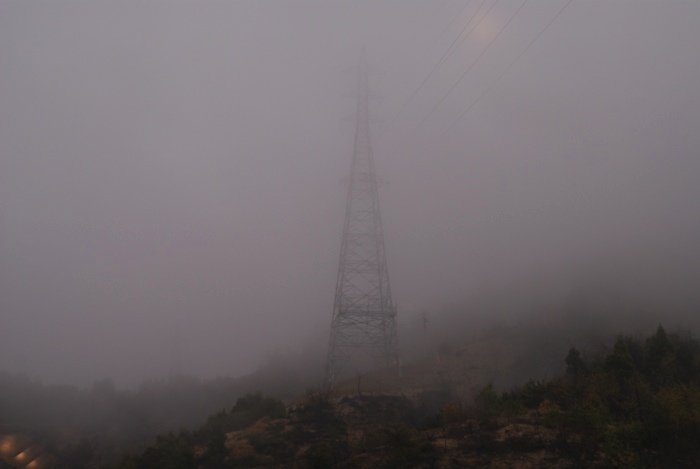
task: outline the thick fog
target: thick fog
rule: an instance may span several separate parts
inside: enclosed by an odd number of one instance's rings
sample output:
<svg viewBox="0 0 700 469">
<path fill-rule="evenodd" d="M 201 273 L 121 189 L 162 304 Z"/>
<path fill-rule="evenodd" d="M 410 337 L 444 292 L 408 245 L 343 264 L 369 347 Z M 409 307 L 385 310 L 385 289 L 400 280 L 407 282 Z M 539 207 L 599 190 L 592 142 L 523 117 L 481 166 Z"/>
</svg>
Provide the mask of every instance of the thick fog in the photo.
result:
<svg viewBox="0 0 700 469">
<path fill-rule="evenodd" d="M 533 297 L 562 297 L 581 282 L 610 284 L 690 320 L 697 304 L 700 275 L 700 3 L 695 1 L 485 0 L 433 2 L 375 1 L 28 2 L 0 0 L 0 369 L 52 382 L 84 385 L 110 376 L 122 387 L 179 370 L 202 378 L 250 372 L 269 351 L 326 346 L 330 325 L 346 195 L 342 179 L 348 174 L 352 155 L 355 70 L 363 44 L 366 49 L 372 90 L 383 98 L 371 101 L 374 162 L 384 183 L 380 195 L 392 290 L 401 323 L 487 291 L 504 296 L 531 290 Z"/>
</svg>

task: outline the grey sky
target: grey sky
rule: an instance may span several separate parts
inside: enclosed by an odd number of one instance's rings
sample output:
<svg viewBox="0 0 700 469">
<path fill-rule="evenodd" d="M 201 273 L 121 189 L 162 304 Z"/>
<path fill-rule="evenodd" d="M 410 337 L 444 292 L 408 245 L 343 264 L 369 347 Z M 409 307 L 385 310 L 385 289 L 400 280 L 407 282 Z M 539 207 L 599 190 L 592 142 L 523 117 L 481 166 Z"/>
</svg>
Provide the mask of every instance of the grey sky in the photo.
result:
<svg viewBox="0 0 700 469">
<path fill-rule="evenodd" d="M 522 3 L 501 0 L 467 41 L 441 66 L 401 114 L 395 117 L 481 3 L 474 0 L 445 32 L 465 2 L 338 1 L 279 2 L 27 2 L 0 0 L 0 368 L 55 382 L 87 383 L 109 376 L 124 385 L 167 374 L 175 338 L 180 337 L 184 371 L 203 377 L 249 372 L 267 350 L 297 348 L 306 341 L 328 339 L 345 196 L 341 180 L 350 167 L 353 124 L 342 119 L 354 111 L 352 70 L 364 43 L 373 70 L 372 87 L 385 98 L 372 103 L 373 113 L 385 123 L 374 127 L 375 166 L 387 182 L 381 196 L 392 289 L 402 317 L 462 301 L 481 288 L 519 284 L 566 289 L 582 273 L 603 272 L 682 303 L 694 302 L 700 273 L 700 223 L 698 216 L 700 161 L 700 2 L 575 0 L 479 102 L 458 122 L 457 118 L 504 71 L 565 4 L 566 0 L 530 0 L 431 117 L 419 125 Z"/>
</svg>

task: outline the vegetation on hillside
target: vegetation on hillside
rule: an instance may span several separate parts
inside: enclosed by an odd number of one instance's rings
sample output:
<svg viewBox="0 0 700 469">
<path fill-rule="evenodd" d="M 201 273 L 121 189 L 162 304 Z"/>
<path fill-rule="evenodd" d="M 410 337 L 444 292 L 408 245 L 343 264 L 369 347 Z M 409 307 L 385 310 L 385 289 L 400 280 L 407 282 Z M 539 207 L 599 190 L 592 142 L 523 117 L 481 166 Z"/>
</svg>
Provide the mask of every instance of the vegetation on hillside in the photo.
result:
<svg viewBox="0 0 700 469">
<path fill-rule="evenodd" d="M 246 395 L 230 410 L 213 415 L 198 431 L 165 435 L 143 453 L 126 457 L 117 469 L 138 469 L 150 467 L 189 468 L 289 467 L 300 468 L 333 467 L 384 467 L 388 468 L 484 466 L 525 467 L 700 467 L 700 345 L 691 337 L 667 333 L 660 325 L 655 334 L 644 340 L 619 336 L 609 354 L 587 360 L 574 348 L 565 356 L 566 375 L 549 381 L 532 381 L 500 394 L 489 384 L 468 405 L 449 395 L 425 393 L 411 397 L 375 394 L 335 397 L 327 390 L 311 392 L 300 403 L 285 410 L 280 401 L 257 394 Z M 438 414 L 432 413 L 437 395 L 441 401 Z"/>
<path fill-rule="evenodd" d="M 490 385 L 481 391 L 470 408 L 458 412 L 450 402 L 443 409 L 441 417 L 452 437 L 460 441 L 465 451 L 477 451 L 482 455 L 501 455 L 508 452 L 531 452 L 544 450 L 562 460 L 585 467 L 598 464 L 605 467 L 700 467 L 700 379 L 700 348 L 697 341 L 688 336 L 669 334 L 659 325 L 656 333 L 644 340 L 620 336 L 608 355 L 585 361 L 577 349 L 571 349 L 566 357 L 566 376 L 546 382 L 531 381 L 513 390 L 499 394 Z M 503 431 L 511 435 L 503 438 Z"/>
<path fill-rule="evenodd" d="M 98 382 L 89 390 L 47 386 L 16 376 L 0 375 L 0 411 L 4 428 L 25 435 L 16 439 L 27 447 L 40 447 L 54 459 L 51 467 L 110 467 L 118 469 L 164 468 L 323 467 L 592 467 L 700 467 L 700 344 L 687 334 L 669 334 L 661 326 L 647 339 L 619 336 L 605 353 L 591 354 L 561 347 L 558 361 L 564 365 L 561 377 L 548 380 L 532 380 L 502 393 L 495 384 L 475 389 L 482 374 L 474 365 L 493 366 L 484 354 L 504 352 L 499 348 L 508 343 L 523 357 L 534 357 L 526 345 L 550 336 L 522 334 L 520 346 L 511 340 L 512 329 L 501 330 L 498 338 L 478 346 L 442 352 L 438 365 L 427 360 L 416 366 L 407 366 L 399 388 L 381 381 L 381 371 L 369 379 L 349 381 L 333 390 L 315 390 L 286 408 L 279 394 L 235 392 L 251 382 L 221 380 L 207 384 L 183 379 L 145 385 L 134 392 L 117 391 L 109 381 Z M 186 417 L 191 425 L 174 426 Z M 22 425 L 32 424 L 31 430 L 22 432 Z M 206 407 L 210 408 L 209 417 L 201 417 Z M 431 365 L 437 373 L 424 374 Z"/>
<path fill-rule="evenodd" d="M 300 403 L 287 409 L 277 400 L 257 394 L 249 394 L 240 399 L 232 409 L 211 416 L 207 422 L 195 432 L 182 432 L 158 438 L 158 442 L 140 454 L 125 457 L 117 469 L 141 469 L 159 467 L 190 469 L 268 467 L 294 467 L 323 468 L 340 466 L 355 467 L 411 467 L 417 463 L 434 459 L 435 452 L 429 440 L 416 429 L 420 426 L 415 406 L 409 399 L 399 396 L 347 396 L 339 400 L 333 399 L 328 389 L 308 393 Z"/>
<path fill-rule="evenodd" d="M 276 353 L 268 356 L 262 366 L 252 374 L 236 378 L 230 377 L 202 380 L 190 376 L 176 375 L 166 380 L 149 380 L 133 390 L 119 390 L 110 379 L 97 381 L 88 389 L 73 386 L 44 384 L 20 374 L 0 373 L 0 438 L 7 437 L 20 442 L 17 452 L 29 447 L 40 448 L 43 455 L 53 457 L 56 462 L 49 467 L 102 468 L 119 461 L 125 451 L 137 451 L 153 443 L 157 436 L 185 429 L 194 430 L 210 415 L 235 403 L 237 398 L 254 390 L 260 390 L 270 395 L 288 402 L 302 396 L 308 382 L 320 382 L 320 365 L 308 358 L 308 351 L 297 355 Z M 4 463 L 4 454 L 0 451 L 0 468 Z"/>
</svg>

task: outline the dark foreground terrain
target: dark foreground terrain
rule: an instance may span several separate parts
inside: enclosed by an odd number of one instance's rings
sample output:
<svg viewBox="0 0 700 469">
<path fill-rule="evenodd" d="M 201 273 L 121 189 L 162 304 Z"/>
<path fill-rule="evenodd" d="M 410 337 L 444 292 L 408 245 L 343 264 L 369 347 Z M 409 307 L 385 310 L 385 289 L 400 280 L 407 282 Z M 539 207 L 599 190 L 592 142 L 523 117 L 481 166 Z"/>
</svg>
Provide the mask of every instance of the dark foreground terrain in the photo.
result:
<svg viewBox="0 0 700 469">
<path fill-rule="evenodd" d="M 587 362 L 575 348 L 565 356 L 566 376 L 548 381 L 531 382 L 501 394 L 488 385 L 467 402 L 454 395 L 446 384 L 410 395 L 365 393 L 359 383 L 354 393 L 337 394 L 329 390 L 310 392 L 296 404 L 285 408 L 280 401 L 254 393 L 240 399 L 232 409 L 215 414 L 198 431 L 164 435 L 141 454 L 125 457 L 117 468 L 208 468 L 275 467 L 304 468 L 339 467 L 356 468 L 459 467 L 700 467 L 700 348 L 694 339 L 673 334 L 668 335 L 660 325 L 655 334 L 644 340 L 619 337 L 610 353 Z"/>
<path fill-rule="evenodd" d="M 37 457 L 39 450 L 26 435 L 5 435 L 0 446 L 5 467 L 108 467 L 116 469 L 168 468 L 187 469 L 267 467 L 284 468 L 338 468 L 557 467 L 700 467 L 700 345 L 689 335 L 669 334 L 660 326 L 654 334 L 644 340 L 619 336 L 609 352 L 586 360 L 575 348 L 562 355 L 566 374 L 556 379 L 529 382 L 505 392 L 497 392 L 492 384 L 472 392 L 459 377 L 474 378 L 465 367 L 463 351 L 443 353 L 434 374 L 425 373 L 426 363 L 408 367 L 400 380 L 385 370 L 386 379 L 382 382 L 382 371 L 342 383 L 335 388 L 310 391 L 293 405 L 285 406 L 279 399 L 252 392 L 238 399 L 232 408 L 213 414 L 197 430 L 163 434 L 147 447 L 120 457 L 118 462 L 104 466 L 79 451 L 62 453 L 57 445 L 54 456 Z"/>
</svg>

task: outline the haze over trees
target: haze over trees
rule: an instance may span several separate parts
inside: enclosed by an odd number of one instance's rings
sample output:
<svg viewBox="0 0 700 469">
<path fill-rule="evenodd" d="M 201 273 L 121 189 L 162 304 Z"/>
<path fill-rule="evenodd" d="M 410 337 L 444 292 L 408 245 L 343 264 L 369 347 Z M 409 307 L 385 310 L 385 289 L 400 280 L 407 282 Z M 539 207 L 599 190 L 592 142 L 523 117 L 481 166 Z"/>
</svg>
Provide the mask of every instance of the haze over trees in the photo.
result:
<svg viewBox="0 0 700 469">
<path fill-rule="evenodd" d="M 439 412 L 431 413 L 424 404 L 438 395 L 426 393 L 413 397 L 371 394 L 335 397 L 328 390 L 309 394 L 286 412 L 281 402 L 255 394 L 240 398 L 230 411 L 218 412 L 196 431 L 164 436 L 140 455 L 124 458 L 119 468 L 174 467 L 190 468 L 253 467 L 455 467 L 489 467 L 519 463 L 540 467 L 696 467 L 700 462 L 697 438 L 700 433 L 700 347 L 694 337 L 669 334 L 659 325 L 655 333 L 643 340 L 619 335 L 610 353 L 586 359 L 573 347 L 566 356 L 566 375 L 547 381 L 531 381 L 502 393 L 488 385 L 467 403 L 455 395 L 441 395 Z"/>
<path fill-rule="evenodd" d="M 371 124 L 376 170 L 387 183 L 380 192 L 391 284 L 402 325 L 424 310 L 430 317 L 452 305 L 456 314 L 523 314 L 514 304 L 529 303 L 535 311 L 554 305 L 583 285 L 596 284 L 687 324 L 696 320 L 700 229 L 697 216 L 698 132 L 698 5 L 693 2 L 551 0 L 483 2 L 364 1 L 342 2 L 179 2 L 147 6 L 129 2 L 0 2 L 0 122 L 0 312 L 0 369 L 53 383 L 86 386 L 108 377 L 121 389 L 180 371 L 205 379 L 253 372 L 267 352 L 327 342 L 344 209 L 343 179 L 351 165 L 353 124 L 343 121 L 354 109 L 355 73 L 347 73 L 365 43 L 374 93 L 387 99 L 372 101 L 372 113 L 384 121 Z"/>
<path fill-rule="evenodd" d="M 700 131 L 700 2 L 662 2 L 655 0 L 500 0 L 218 1 L 187 2 L 0 0 L 0 447 L 4 464 L 22 464 L 39 450 L 75 467 L 149 466 L 169 452 L 182 466 L 289 462 L 303 445 L 314 445 L 297 460 L 314 468 L 349 459 L 400 466 L 414 460 L 427 466 L 439 460 L 439 442 L 457 445 L 465 459 L 546 450 L 593 463 L 672 466 L 675 452 L 688 467 L 699 461 L 690 441 L 697 433 L 697 346 L 692 334 L 700 328 Z M 341 386 L 348 398 L 305 392 L 321 383 L 328 342 L 354 127 L 342 119 L 353 113 L 357 58 L 364 45 L 369 63 L 373 121 L 370 128 L 380 192 L 388 269 L 398 316 L 399 356 L 413 373 L 408 400 L 398 384 L 359 360 L 348 367 Z M 352 430 L 372 410 L 384 412 L 388 423 L 358 437 Z M 281 415 L 279 404 L 305 403 L 300 412 Z M 291 440 L 274 422 L 284 420 L 297 431 Z"/>
</svg>

